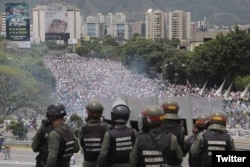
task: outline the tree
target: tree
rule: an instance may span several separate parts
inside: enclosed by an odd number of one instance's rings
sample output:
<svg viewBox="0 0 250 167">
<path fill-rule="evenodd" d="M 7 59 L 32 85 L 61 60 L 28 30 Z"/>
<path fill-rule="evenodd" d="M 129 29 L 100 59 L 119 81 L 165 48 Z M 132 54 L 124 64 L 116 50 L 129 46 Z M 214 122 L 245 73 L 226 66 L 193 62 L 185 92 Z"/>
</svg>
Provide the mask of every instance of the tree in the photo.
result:
<svg viewBox="0 0 250 167">
<path fill-rule="evenodd" d="M 56 81 L 51 72 L 45 66 L 41 56 L 41 47 L 35 47 L 28 50 L 19 50 L 17 54 L 12 54 L 16 52 L 13 50 L 8 51 L 0 46 L 0 109 L 0 114 L 8 115 L 14 113 L 23 116 L 29 116 L 28 113 L 40 112 L 43 107 L 47 105 L 50 100 L 51 102 L 51 95 L 54 90 L 56 85 Z"/>
<path fill-rule="evenodd" d="M 86 45 L 80 45 L 82 46 L 78 46 L 76 49 L 76 53 L 77 53 L 81 56 L 86 57 L 90 57 L 91 56 L 91 52 L 90 48 Z"/>
<path fill-rule="evenodd" d="M 187 78 L 187 66 L 189 63 L 190 59 L 188 55 L 189 55 L 189 52 L 184 50 L 173 50 L 171 49 L 167 52 L 165 52 L 165 58 L 163 62 L 162 66 L 165 67 L 164 71 L 166 76 L 165 77 L 170 83 L 174 83 L 173 82 L 180 84 L 184 84 L 186 82 Z"/>
<path fill-rule="evenodd" d="M 84 122 L 82 118 L 75 113 L 73 113 L 70 117 L 69 119 L 69 123 L 68 123 L 71 128 L 72 128 L 75 133 L 76 136 L 79 136 L 80 130 L 80 129 L 82 126 Z"/>
<path fill-rule="evenodd" d="M 5 117 L 11 114 L 15 114 L 19 117 L 24 117 L 29 116 L 35 112 L 39 112 L 43 106 L 46 106 L 50 100 L 51 94 L 55 87 L 55 80 L 50 71 L 46 69 L 40 56 L 40 48 L 36 47 L 29 50 L 7 50 L 0 45 L 0 114 Z"/>
<path fill-rule="evenodd" d="M 104 47 L 102 47 L 102 48 L 99 52 L 98 57 L 103 58 L 116 59 L 116 60 L 118 59 L 119 61 L 120 55 L 120 48 L 117 46 L 112 46 L 108 45 Z"/>
<path fill-rule="evenodd" d="M 174 38 L 170 40 L 171 39 L 165 38 L 164 39 L 160 39 L 159 42 L 160 43 L 165 46 L 163 47 L 166 48 L 177 48 L 180 44 L 180 43 L 179 39 Z"/>
<path fill-rule="evenodd" d="M 208 85 L 212 86 L 213 84 L 219 85 L 226 78 L 230 82 L 234 81 L 238 76 L 243 77 L 249 74 L 250 70 L 250 47 L 249 49 L 250 41 L 250 30 L 240 30 L 237 24 L 232 31 L 231 29 L 227 35 L 220 34 L 214 39 L 207 42 L 195 48 L 195 50 L 193 53 L 192 58 L 188 67 L 189 76 L 193 76 L 192 79 L 197 83 L 203 83 L 209 79 Z"/>
<path fill-rule="evenodd" d="M 124 64 L 133 69 L 133 68 L 140 73 L 148 73 L 152 67 L 155 67 L 158 63 L 162 61 L 162 53 L 164 49 L 162 45 L 158 43 L 154 43 L 151 39 L 146 39 L 140 36 L 136 36 L 130 40 L 122 47 L 123 61 Z"/>
<path fill-rule="evenodd" d="M 120 45 L 116 42 L 115 38 L 114 38 L 110 35 L 106 35 L 103 40 L 103 46 L 109 45 L 113 46 L 117 46 Z"/>
<path fill-rule="evenodd" d="M 21 110 L 27 110 L 28 107 L 37 107 L 34 102 L 34 101 L 38 100 L 41 102 L 45 100 L 41 99 L 47 97 L 45 92 L 41 89 L 45 86 L 35 80 L 31 75 L 31 74 L 25 71 L 14 68 L 8 66 L 0 65 L 0 95 L 1 93 L 0 100 L 0 113 L 4 115 L 8 115 L 16 111 Z"/>
<path fill-rule="evenodd" d="M 237 76 L 234 81 L 234 83 L 238 89 L 239 90 L 244 90 L 246 87 L 250 82 L 250 75 L 248 75 L 244 77 Z"/>
<path fill-rule="evenodd" d="M 67 48 L 67 43 L 64 42 L 64 44 L 57 44 L 56 40 L 50 40 L 43 43 L 47 46 L 47 48 L 50 50 L 62 50 Z"/>
<path fill-rule="evenodd" d="M 24 140 L 28 131 L 25 127 L 24 124 L 24 122 L 20 120 L 19 121 L 11 120 L 9 125 L 7 125 L 7 130 L 10 130 L 14 136 L 18 136 L 19 141 L 20 140 Z"/>
<path fill-rule="evenodd" d="M 70 117 L 70 122 L 76 125 L 77 128 L 79 128 L 83 125 L 84 121 L 83 120 L 80 116 L 75 113 L 73 113 Z"/>
</svg>

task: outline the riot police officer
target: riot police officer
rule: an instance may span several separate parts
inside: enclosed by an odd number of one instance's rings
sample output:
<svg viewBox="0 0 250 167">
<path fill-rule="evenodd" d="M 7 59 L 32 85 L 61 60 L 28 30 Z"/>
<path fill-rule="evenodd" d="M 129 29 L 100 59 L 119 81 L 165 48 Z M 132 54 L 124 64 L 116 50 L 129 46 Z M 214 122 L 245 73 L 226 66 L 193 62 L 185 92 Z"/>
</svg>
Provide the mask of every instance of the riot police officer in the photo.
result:
<svg viewBox="0 0 250 167">
<path fill-rule="evenodd" d="M 184 141 L 184 156 L 190 150 L 191 146 L 197 138 L 197 136 L 201 135 L 208 127 L 209 123 L 209 116 L 205 114 L 198 116 L 193 127 L 193 134 Z M 200 157 L 193 157 L 191 153 L 189 153 L 188 164 L 189 162 L 189 167 L 200 167 Z"/>
<path fill-rule="evenodd" d="M 117 166 L 122 167 L 130 167 L 129 162 L 129 155 L 132 149 L 134 143 L 135 137 L 135 130 L 126 126 L 126 124 L 129 118 L 130 114 L 130 110 L 128 106 L 124 103 L 121 102 L 121 104 L 116 105 L 112 108 L 111 115 L 111 119 L 114 124 L 114 127 L 105 133 L 101 150 L 99 156 L 98 161 L 99 167 L 100 167 L 104 166 L 105 162 L 106 158 L 107 159 L 111 167 Z"/>
<path fill-rule="evenodd" d="M 46 164 L 47 167 L 69 167 L 70 163 L 71 156 L 79 151 L 79 144 L 77 139 L 74 134 L 70 129 L 64 122 L 64 116 L 66 116 L 66 110 L 65 106 L 61 103 L 53 103 L 48 106 L 46 115 L 48 119 L 52 124 L 53 125 L 53 129 L 49 134 L 47 138 L 48 148 L 48 156 Z"/>
<path fill-rule="evenodd" d="M 183 152 L 184 152 L 184 145 L 185 133 L 185 129 L 182 123 L 180 122 L 178 114 L 179 108 L 179 107 L 178 103 L 172 100 L 167 100 L 161 106 L 165 114 L 165 118 L 162 128 L 163 126 L 163 131 L 165 131 L 167 133 L 171 133 L 175 135 L 180 146 Z"/>
<path fill-rule="evenodd" d="M 166 133 L 162 132 L 161 125 L 164 120 L 164 114 L 163 110 L 159 107 L 155 105 L 147 106 L 139 117 L 142 118 L 138 121 L 139 127 L 144 126 L 139 129 L 149 129 L 137 135 L 133 149 L 130 155 L 130 163 L 132 167 L 155 166 L 173 166 L 172 161 L 174 158 L 180 165 L 183 159 L 183 155 L 180 147 L 175 136 L 170 133 Z"/>
<path fill-rule="evenodd" d="M 233 138 L 227 133 L 226 128 L 227 116 L 225 112 L 221 111 L 216 111 L 218 112 L 214 112 L 209 118 L 209 121 L 210 125 L 209 125 L 207 130 L 201 135 L 199 135 L 191 147 L 190 152 L 193 157 L 199 157 L 200 154 L 200 160 L 196 163 L 200 163 L 199 166 L 202 167 L 211 167 L 212 165 L 212 151 L 220 150 L 221 151 L 231 151 L 235 150 L 235 146 Z"/>
<path fill-rule="evenodd" d="M 110 127 L 106 123 L 101 120 L 101 117 L 103 113 L 104 108 L 102 104 L 99 102 L 95 100 L 89 102 L 86 108 L 86 109 L 88 116 L 86 124 L 83 125 L 81 129 L 79 138 L 80 140 L 80 144 L 82 148 L 84 156 L 84 160 L 83 165 L 85 167 L 93 167 L 97 166 L 97 160 L 100 152 L 103 139 L 105 133 L 109 128 Z"/>
<path fill-rule="evenodd" d="M 43 119 L 45 120 L 42 120 L 42 123 L 40 127 L 37 131 L 33 139 L 32 145 L 31 145 L 33 152 L 38 152 L 38 154 L 36 158 L 36 167 L 44 167 L 46 164 L 48 153 L 48 147 L 47 140 L 48 134 L 52 131 L 53 127 L 52 123 L 47 119 Z"/>
</svg>

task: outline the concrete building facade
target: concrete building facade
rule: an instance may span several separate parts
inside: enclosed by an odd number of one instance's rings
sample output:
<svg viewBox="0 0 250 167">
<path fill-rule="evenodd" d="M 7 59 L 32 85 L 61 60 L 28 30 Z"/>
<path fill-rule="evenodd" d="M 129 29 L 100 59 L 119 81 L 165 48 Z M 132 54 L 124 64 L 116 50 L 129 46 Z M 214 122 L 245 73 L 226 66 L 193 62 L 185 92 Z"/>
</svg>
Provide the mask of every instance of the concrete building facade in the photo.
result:
<svg viewBox="0 0 250 167">
<path fill-rule="evenodd" d="M 132 30 L 132 35 L 136 34 L 136 33 L 141 35 L 144 36 L 145 36 L 145 22 L 141 21 L 137 21 L 139 22 L 132 22 L 130 23 Z"/>
<path fill-rule="evenodd" d="M 190 36 L 191 28 L 190 30 L 191 22 L 191 16 L 190 12 L 184 12 L 181 10 L 175 10 L 177 11 L 170 12 L 169 15 L 169 39 L 171 39 L 175 38 L 180 40 L 181 41 L 186 40 L 186 41 L 190 40 Z"/>
<path fill-rule="evenodd" d="M 106 35 L 110 35 L 115 38 L 116 38 L 118 42 L 123 42 L 128 39 L 132 38 L 132 30 L 131 26 L 126 20 L 126 15 L 122 13 L 116 13 L 114 16 L 112 13 L 108 13 L 108 15 L 102 15 L 100 12 L 98 15 L 94 16 L 88 16 L 84 22 L 83 25 L 83 33 L 82 31 L 83 37 L 89 36 L 87 37 L 95 37 L 102 38 Z"/>
<path fill-rule="evenodd" d="M 96 15 L 98 16 L 88 16 L 87 15 L 86 20 L 87 21 L 83 22 L 82 29 L 83 29 L 82 33 L 82 37 L 86 39 L 87 38 L 95 37 L 98 38 L 104 38 L 105 34 L 104 16 L 105 15 L 100 14 Z"/>
<path fill-rule="evenodd" d="M 189 49 L 190 51 L 194 51 L 195 47 L 196 47 L 212 39 L 215 39 L 218 34 L 221 33 L 224 35 L 225 35 L 230 31 L 211 31 L 207 32 L 197 32 L 191 33 L 191 37 Z"/>
<path fill-rule="evenodd" d="M 166 36 L 166 25 L 167 27 L 166 20 L 166 13 L 163 12 L 159 10 L 155 10 L 149 9 L 148 10 L 146 14 L 146 18 L 145 22 L 146 26 L 146 33 L 145 35 L 146 39 L 151 39 L 155 41 L 159 39 L 165 38 Z"/>
<path fill-rule="evenodd" d="M 68 6 L 63 4 L 57 3 L 53 4 L 47 5 L 39 5 L 32 9 L 33 19 L 33 30 L 35 37 L 36 35 L 37 42 L 49 40 L 62 40 L 66 41 L 69 39 L 80 39 L 81 35 L 81 20 L 80 9 L 77 8 L 73 6 Z"/>
<path fill-rule="evenodd" d="M 126 40 L 131 38 L 132 36 L 132 32 L 130 24 L 128 23 L 126 19 L 126 15 L 122 13 L 117 13 L 114 15 L 109 14 L 106 18 L 108 19 L 105 21 L 107 26 L 107 35 L 111 35 L 112 37 L 116 38 L 116 39 L 119 43 L 123 43 Z"/>
</svg>

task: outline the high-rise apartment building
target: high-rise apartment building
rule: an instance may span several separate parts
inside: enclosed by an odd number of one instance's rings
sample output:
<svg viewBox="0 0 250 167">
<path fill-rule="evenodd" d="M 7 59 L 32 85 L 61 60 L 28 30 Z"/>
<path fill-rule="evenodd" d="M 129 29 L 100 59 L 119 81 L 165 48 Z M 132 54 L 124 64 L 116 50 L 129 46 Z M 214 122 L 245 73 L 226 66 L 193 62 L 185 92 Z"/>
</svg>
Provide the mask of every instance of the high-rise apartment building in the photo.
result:
<svg viewBox="0 0 250 167">
<path fill-rule="evenodd" d="M 145 36 L 145 22 L 141 21 L 137 21 L 139 22 L 133 22 L 129 23 L 131 24 L 132 31 L 132 35 L 136 34 L 136 33 L 141 35 L 144 36 Z"/>
<path fill-rule="evenodd" d="M 79 9 L 74 6 L 69 6 L 58 3 L 54 3 L 56 4 L 45 5 L 41 5 L 37 6 L 32 10 L 33 16 L 33 31 L 39 41 L 54 40 L 61 40 L 68 41 L 68 39 L 80 39 L 81 29 L 81 22 L 80 9 Z"/>
<path fill-rule="evenodd" d="M 97 16 L 87 16 L 86 20 L 87 21 L 83 22 L 83 30 L 82 35 L 84 39 L 85 37 L 85 39 L 89 37 L 90 38 L 94 37 L 99 38 L 103 38 L 105 35 L 105 29 L 104 18 L 104 14 L 103 16 L 100 12 Z"/>
<path fill-rule="evenodd" d="M 116 38 L 118 42 L 122 43 L 123 42 L 127 39 L 130 39 L 132 36 L 132 29 L 130 25 L 130 24 L 127 23 L 126 19 L 126 15 L 122 13 L 117 13 L 114 15 L 111 13 L 105 16 L 100 13 L 96 16 L 88 16 L 86 20 L 83 24 L 83 37 L 87 37 L 85 36 L 91 37 L 95 37 L 102 38 L 106 35 L 110 35 L 115 38 Z"/>
<path fill-rule="evenodd" d="M 146 14 L 146 22 L 145 20 L 146 28 L 146 39 L 153 39 L 155 41 L 159 39 L 165 38 L 166 36 L 166 18 L 167 14 L 159 10 L 155 10 L 149 9 L 148 10 Z"/>
<path fill-rule="evenodd" d="M 203 17 L 205 18 L 201 21 L 198 21 L 197 24 L 196 31 L 199 32 L 204 32 L 208 31 L 209 26 L 208 28 L 209 25 L 208 20 L 207 22 L 206 17 Z"/>
<path fill-rule="evenodd" d="M 184 12 L 181 10 L 177 10 L 173 12 L 170 12 L 169 15 L 169 39 L 171 39 L 175 38 L 180 40 L 181 41 L 186 40 L 190 40 L 190 35 L 191 31 L 190 28 L 191 20 L 191 16 L 190 12 Z"/>
<path fill-rule="evenodd" d="M 105 18 L 107 18 L 106 22 L 107 24 L 107 35 L 111 35 L 112 37 L 116 38 L 116 40 L 120 43 L 124 42 L 126 40 L 131 38 L 132 36 L 132 31 L 131 27 L 126 20 L 126 15 L 122 13 L 117 13 L 114 15 L 110 14 Z"/>
</svg>

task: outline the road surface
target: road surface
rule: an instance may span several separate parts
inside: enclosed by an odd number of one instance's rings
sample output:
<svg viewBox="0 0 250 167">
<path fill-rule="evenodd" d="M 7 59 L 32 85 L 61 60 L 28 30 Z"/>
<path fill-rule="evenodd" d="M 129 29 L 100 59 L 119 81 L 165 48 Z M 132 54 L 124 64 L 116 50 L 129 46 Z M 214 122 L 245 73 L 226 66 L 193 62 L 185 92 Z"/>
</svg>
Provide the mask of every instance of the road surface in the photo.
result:
<svg viewBox="0 0 250 167">
<path fill-rule="evenodd" d="M 12 148 L 11 151 L 11 158 L 6 160 L 4 160 L 4 153 L 2 152 L 0 152 L 0 167 L 35 167 L 35 159 L 37 154 L 33 152 L 32 151 L 30 148 Z M 79 153 L 75 154 L 74 155 L 74 156 L 76 160 L 76 164 L 71 166 L 72 167 L 82 167 L 82 159 L 83 159 L 81 154 Z"/>
<path fill-rule="evenodd" d="M 27 147 L 23 148 L 12 147 L 11 150 L 11 158 L 7 160 L 4 160 L 4 156 L 3 152 L 0 152 L 0 167 L 35 167 L 35 159 L 37 154 L 33 152 L 32 152 L 31 148 Z M 240 150 L 244 149 L 245 150 L 250 150 L 250 137 L 248 136 L 244 137 L 234 137 L 235 143 L 237 148 Z M 74 154 L 75 160 L 76 158 L 76 164 L 71 166 L 72 167 L 82 167 L 83 157 L 84 156 L 80 153 L 76 153 L 78 154 Z M 184 159 L 183 163 L 183 167 L 188 167 L 188 161 L 187 163 L 188 158 L 187 155 Z M 32 138 L 34 136 L 35 132 L 33 131 L 34 132 L 29 132 L 27 136 L 31 137 Z M 13 135 L 10 133 L 6 133 L 6 135 Z"/>
</svg>

